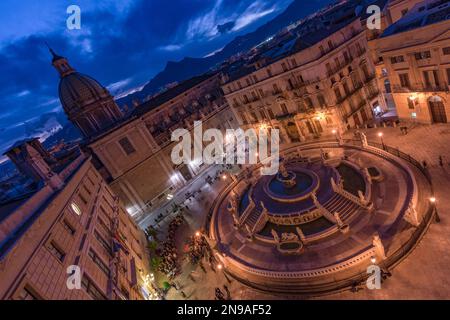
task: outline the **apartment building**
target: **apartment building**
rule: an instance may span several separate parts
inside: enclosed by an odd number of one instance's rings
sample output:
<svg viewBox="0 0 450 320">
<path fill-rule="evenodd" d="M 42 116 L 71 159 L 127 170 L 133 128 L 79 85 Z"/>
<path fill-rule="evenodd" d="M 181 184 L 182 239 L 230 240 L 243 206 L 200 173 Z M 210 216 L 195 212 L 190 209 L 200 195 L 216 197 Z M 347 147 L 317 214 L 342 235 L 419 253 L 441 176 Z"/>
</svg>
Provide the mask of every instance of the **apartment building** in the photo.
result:
<svg viewBox="0 0 450 320">
<path fill-rule="evenodd" d="M 449 93 L 450 77 L 450 2 L 445 0 L 425 1 L 417 4 L 396 22 L 384 30 L 381 36 L 372 43 L 374 53 L 378 59 L 376 65 L 377 75 L 386 92 L 392 96 L 398 115 L 401 120 L 423 123 L 445 123 L 449 121 L 450 113 Z"/>
<path fill-rule="evenodd" d="M 89 157 L 85 157 L 77 147 L 53 155 L 44 149 L 37 139 L 30 139 L 16 143 L 6 154 L 19 168 L 21 175 L 2 182 L 10 185 L 3 190 L 12 190 L 7 198 L 3 198 L 0 207 L 0 299 L 32 300 L 39 299 L 133 299 L 147 299 L 152 295 L 152 289 L 149 282 L 149 260 L 146 250 L 146 237 L 126 211 L 115 194 L 92 164 Z M 72 283 L 75 287 L 68 285 L 69 276 L 75 277 Z M 18 181 L 23 183 L 22 188 L 17 187 Z"/>
<path fill-rule="evenodd" d="M 280 130 L 282 142 L 302 141 L 328 135 L 333 136 L 336 132 L 358 127 L 377 121 L 376 117 L 387 108 L 384 99 L 380 94 L 375 76 L 375 68 L 368 50 L 366 30 L 356 12 L 355 3 L 340 3 L 324 10 L 304 21 L 295 29 L 290 31 L 290 38 L 274 45 L 260 49 L 258 53 L 224 78 L 222 88 L 229 104 L 243 127 L 257 127 L 263 124 Z"/>
</svg>

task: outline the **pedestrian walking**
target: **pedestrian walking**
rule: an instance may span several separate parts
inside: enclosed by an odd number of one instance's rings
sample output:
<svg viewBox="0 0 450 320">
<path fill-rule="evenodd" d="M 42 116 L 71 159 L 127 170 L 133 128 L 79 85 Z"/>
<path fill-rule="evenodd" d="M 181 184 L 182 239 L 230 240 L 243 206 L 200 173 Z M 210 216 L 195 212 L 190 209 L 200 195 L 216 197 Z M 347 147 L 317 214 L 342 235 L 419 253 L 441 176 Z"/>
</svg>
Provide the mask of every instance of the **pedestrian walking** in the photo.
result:
<svg viewBox="0 0 450 320">
<path fill-rule="evenodd" d="M 225 300 L 225 299 L 223 292 L 219 289 L 221 288 L 215 288 L 215 296 L 216 300 Z"/>
<path fill-rule="evenodd" d="M 231 295 L 229 290 L 227 286 L 225 285 L 223 285 L 225 291 L 227 296 L 227 300 L 231 300 Z"/>
</svg>

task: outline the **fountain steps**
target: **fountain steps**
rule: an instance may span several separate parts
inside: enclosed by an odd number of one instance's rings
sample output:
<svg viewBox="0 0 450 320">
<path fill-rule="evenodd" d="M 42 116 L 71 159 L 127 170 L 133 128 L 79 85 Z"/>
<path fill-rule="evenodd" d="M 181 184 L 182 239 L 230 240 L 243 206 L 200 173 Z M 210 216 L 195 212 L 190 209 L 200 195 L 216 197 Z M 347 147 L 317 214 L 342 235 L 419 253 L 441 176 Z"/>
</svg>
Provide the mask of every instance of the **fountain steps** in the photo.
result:
<svg viewBox="0 0 450 320">
<path fill-rule="evenodd" d="M 324 206 L 330 213 L 339 212 L 341 220 L 345 221 L 346 220 L 352 215 L 357 212 L 358 208 L 360 208 L 356 204 L 340 195 L 336 193 L 324 204 Z"/>
<path fill-rule="evenodd" d="M 246 223 L 250 229 L 253 230 L 254 227 L 257 222 L 259 217 L 261 213 L 261 212 L 257 211 L 259 210 L 254 209 L 249 215 L 245 221 L 245 225 Z"/>
</svg>

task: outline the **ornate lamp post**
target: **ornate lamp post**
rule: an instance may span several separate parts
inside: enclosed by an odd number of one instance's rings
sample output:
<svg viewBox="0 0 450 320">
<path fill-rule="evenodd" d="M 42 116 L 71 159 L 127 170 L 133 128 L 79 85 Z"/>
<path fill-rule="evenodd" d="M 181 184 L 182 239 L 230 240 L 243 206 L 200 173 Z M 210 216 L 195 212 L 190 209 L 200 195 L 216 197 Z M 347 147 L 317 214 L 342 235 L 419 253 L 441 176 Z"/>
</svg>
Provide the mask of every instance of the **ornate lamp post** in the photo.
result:
<svg viewBox="0 0 450 320">
<path fill-rule="evenodd" d="M 440 219 L 436 205 L 436 198 L 433 196 L 429 198 L 429 200 L 430 202 L 433 207 L 433 209 L 435 217 L 435 222 L 438 223 L 441 221 Z"/>
<path fill-rule="evenodd" d="M 379 131 L 378 136 L 380 139 L 382 146 L 383 150 L 385 150 L 385 145 L 383 139 L 383 134 L 384 133 L 380 132 Z"/>
</svg>

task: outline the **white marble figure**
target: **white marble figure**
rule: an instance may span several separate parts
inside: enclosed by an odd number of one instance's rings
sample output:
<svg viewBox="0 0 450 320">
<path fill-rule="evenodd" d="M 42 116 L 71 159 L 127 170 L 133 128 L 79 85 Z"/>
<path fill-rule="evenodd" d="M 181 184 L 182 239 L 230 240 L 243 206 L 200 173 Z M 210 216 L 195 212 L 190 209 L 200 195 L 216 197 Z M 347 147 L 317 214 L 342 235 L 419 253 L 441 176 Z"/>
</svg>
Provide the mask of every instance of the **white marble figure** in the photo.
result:
<svg viewBox="0 0 450 320">
<path fill-rule="evenodd" d="M 279 237 L 277 233 L 274 229 L 271 229 L 271 233 L 276 243 L 279 243 L 280 241 Z"/>
<path fill-rule="evenodd" d="M 296 232 L 297 232 L 300 238 L 300 239 L 302 242 L 303 243 L 305 242 L 306 238 L 300 227 L 297 226 L 296 228 Z"/>
<path fill-rule="evenodd" d="M 386 258 L 384 246 L 378 233 L 374 233 L 376 234 L 373 237 L 373 245 L 375 249 L 375 251 L 378 257 L 382 260 L 383 260 Z"/>
</svg>

